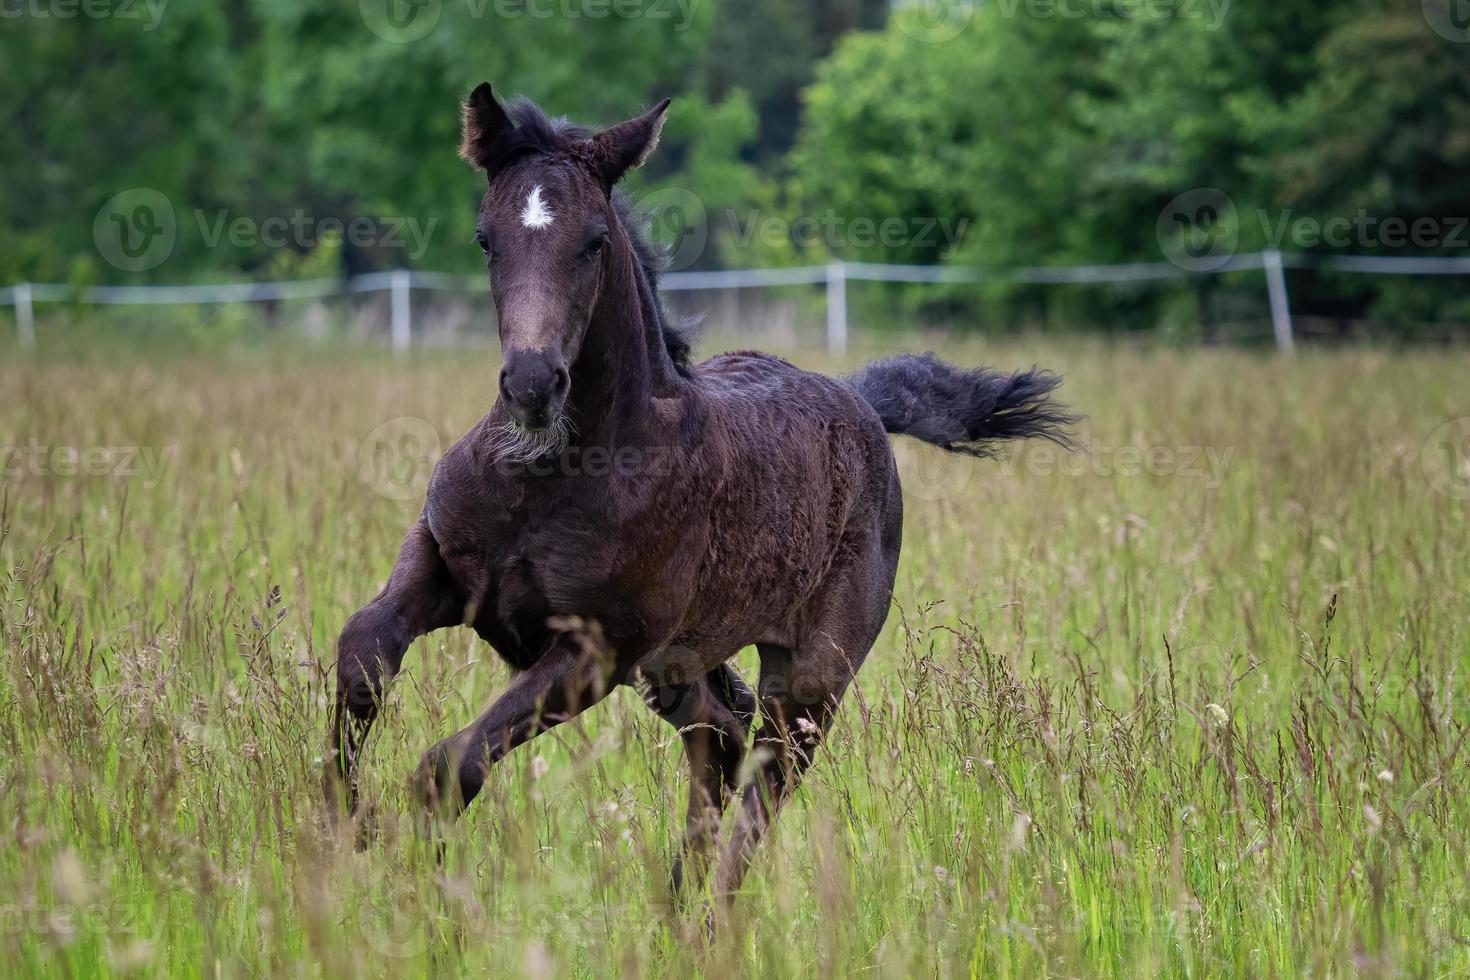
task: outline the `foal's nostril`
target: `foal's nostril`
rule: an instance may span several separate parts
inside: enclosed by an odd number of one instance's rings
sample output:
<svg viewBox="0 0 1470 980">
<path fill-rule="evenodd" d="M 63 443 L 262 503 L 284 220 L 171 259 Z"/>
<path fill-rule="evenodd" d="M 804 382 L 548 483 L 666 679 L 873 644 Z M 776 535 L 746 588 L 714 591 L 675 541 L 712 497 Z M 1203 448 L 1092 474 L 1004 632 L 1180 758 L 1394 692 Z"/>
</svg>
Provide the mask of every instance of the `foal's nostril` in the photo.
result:
<svg viewBox="0 0 1470 980">
<path fill-rule="evenodd" d="M 565 367 L 557 367 L 554 373 L 553 383 L 555 392 L 560 395 L 564 395 L 569 388 L 570 380 L 569 373 Z"/>
<path fill-rule="evenodd" d="M 508 372 L 503 369 L 500 372 L 498 382 L 500 394 L 509 402 L 513 404 L 515 400 L 507 384 L 508 378 Z"/>
</svg>

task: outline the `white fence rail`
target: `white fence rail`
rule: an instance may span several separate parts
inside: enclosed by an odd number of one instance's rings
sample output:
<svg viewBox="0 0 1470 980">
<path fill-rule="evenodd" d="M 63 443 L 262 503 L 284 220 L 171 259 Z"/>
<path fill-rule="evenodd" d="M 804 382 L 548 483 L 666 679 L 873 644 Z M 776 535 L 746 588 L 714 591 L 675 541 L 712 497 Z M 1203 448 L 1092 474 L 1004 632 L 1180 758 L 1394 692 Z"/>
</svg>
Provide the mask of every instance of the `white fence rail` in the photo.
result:
<svg viewBox="0 0 1470 980">
<path fill-rule="evenodd" d="M 891 265 L 837 261 L 823 266 L 669 273 L 662 277 L 661 288 L 671 291 L 738 289 L 820 284 L 826 287 L 828 349 L 840 355 L 846 349 L 848 338 L 846 287 L 848 281 L 927 283 L 1013 282 L 1035 284 L 1093 284 L 1169 280 L 1250 270 L 1264 271 L 1276 344 L 1284 354 L 1295 349 L 1286 270 L 1310 268 L 1351 273 L 1401 275 L 1470 275 L 1470 257 L 1328 256 L 1286 253 L 1270 249 L 1211 261 L 1206 268 L 1189 269 L 1170 262 L 1004 268 Z M 167 305 L 318 299 L 344 295 L 383 292 L 390 293 L 390 334 L 394 350 L 405 351 L 412 345 L 412 290 L 483 292 L 488 288 L 483 278 L 402 269 L 341 279 L 168 286 L 99 286 L 76 288 L 54 284 L 22 283 L 0 290 L 0 306 L 14 306 L 19 346 L 35 347 L 35 303 L 62 302 L 105 305 Z"/>
</svg>

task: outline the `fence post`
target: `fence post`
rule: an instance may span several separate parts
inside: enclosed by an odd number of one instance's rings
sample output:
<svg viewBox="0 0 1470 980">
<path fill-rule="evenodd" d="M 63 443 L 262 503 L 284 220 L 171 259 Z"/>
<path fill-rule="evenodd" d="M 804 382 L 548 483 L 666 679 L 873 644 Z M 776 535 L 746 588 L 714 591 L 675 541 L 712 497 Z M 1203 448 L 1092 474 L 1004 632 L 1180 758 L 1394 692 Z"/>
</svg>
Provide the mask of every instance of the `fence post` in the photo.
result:
<svg viewBox="0 0 1470 980">
<path fill-rule="evenodd" d="M 14 287 L 13 296 L 17 326 L 19 346 L 26 350 L 34 349 L 35 343 L 34 318 L 31 283 L 23 282 Z"/>
<path fill-rule="evenodd" d="M 1282 255 L 1279 249 L 1271 248 L 1263 252 L 1263 264 L 1266 272 L 1271 311 L 1276 344 L 1280 353 L 1291 354 L 1295 349 L 1292 319 L 1290 308 Z"/>
<path fill-rule="evenodd" d="M 842 356 L 846 352 L 848 336 L 846 297 L 846 273 L 845 264 L 841 261 L 834 261 L 828 265 L 826 278 L 827 294 L 827 344 L 829 355 Z"/>
<path fill-rule="evenodd" d="M 406 269 L 395 269 L 391 274 L 390 287 L 391 309 L 391 326 L 392 348 L 399 353 L 407 352 L 411 345 L 411 273 Z"/>
</svg>

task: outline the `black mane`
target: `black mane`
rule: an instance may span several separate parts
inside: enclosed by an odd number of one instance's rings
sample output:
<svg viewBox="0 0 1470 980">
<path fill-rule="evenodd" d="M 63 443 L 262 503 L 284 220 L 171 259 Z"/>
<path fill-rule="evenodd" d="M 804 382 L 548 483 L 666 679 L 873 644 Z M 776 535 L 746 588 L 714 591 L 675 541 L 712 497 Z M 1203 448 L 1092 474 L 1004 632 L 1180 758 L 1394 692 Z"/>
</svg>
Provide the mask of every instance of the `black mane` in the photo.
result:
<svg viewBox="0 0 1470 980">
<path fill-rule="evenodd" d="M 649 219 L 627 195 L 616 189 L 611 193 L 614 209 L 632 244 L 636 261 L 654 296 L 653 309 L 665 347 L 677 371 L 684 376 L 692 375 L 692 345 L 690 335 L 699 322 L 698 317 L 676 321 L 665 308 L 659 293 L 659 282 L 668 260 L 665 251 L 651 239 Z M 564 152 L 577 143 L 591 138 L 596 131 L 561 117 L 551 118 L 535 103 L 524 97 L 516 97 L 506 104 L 505 111 L 516 127 L 514 136 L 507 141 L 501 159 L 501 166 L 523 155 Z"/>
</svg>

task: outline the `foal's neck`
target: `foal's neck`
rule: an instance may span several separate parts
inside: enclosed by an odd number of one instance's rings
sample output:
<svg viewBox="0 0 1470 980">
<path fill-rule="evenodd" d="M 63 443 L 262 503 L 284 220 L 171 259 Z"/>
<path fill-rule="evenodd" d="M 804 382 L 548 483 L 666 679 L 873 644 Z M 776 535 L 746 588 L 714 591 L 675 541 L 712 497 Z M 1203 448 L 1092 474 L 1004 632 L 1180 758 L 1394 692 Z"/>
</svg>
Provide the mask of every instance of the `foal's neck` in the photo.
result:
<svg viewBox="0 0 1470 980">
<path fill-rule="evenodd" d="M 662 335 L 662 313 L 653 283 L 641 268 L 625 229 L 619 226 L 614 230 L 603 286 L 578 357 L 572 367 L 572 383 L 569 406 L 580 433 L 575 443 L 617 448 L 621 445 L 637 444 L 653 412 L 653 399 L 670 395 L 681 381 Z"/>
</svg>

